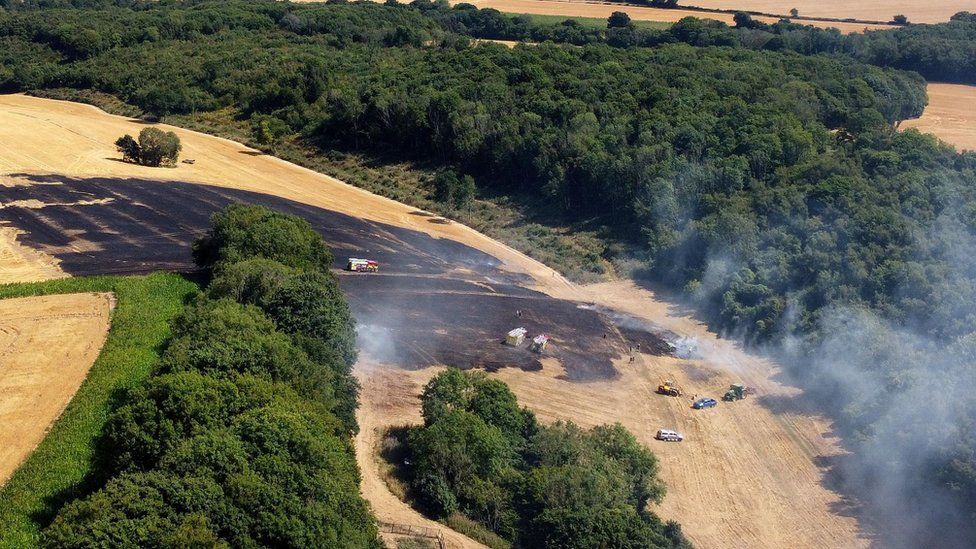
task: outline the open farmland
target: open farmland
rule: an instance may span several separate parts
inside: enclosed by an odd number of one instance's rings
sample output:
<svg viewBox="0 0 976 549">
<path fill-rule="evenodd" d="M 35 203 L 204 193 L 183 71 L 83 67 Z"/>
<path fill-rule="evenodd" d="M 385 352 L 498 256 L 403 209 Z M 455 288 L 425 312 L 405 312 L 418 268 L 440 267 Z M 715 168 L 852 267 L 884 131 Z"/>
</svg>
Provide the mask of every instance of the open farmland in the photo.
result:
<svg viewBox="0 0 976 549">
<path fill-rule="evenodd" d="M 0 283 L 5 283 L 38 280 L 45 280 L 67 276 L 57 265 L 56 261 L 51 257 L 37 252 L 17 243 L 17 230 L 0 225 L 0 264 L 4 265 L 0 275 Z"/>
<path fill-rule="evenodd" d="M 675 9 L 666 9 L 606 3 L 569 0 L 474 0 L 469 3 L 481 8 L 492 8 L 506 13 L 555 16 L 570 18 L 578 17 L 606 19 L 614 12 L 619 11 L 626 12 L 634 21 L 676 22 L 686 17 L 717 20 L 733 25 L 733 13 L 724 13 Z M 834 27 L 845 33 L 852 33 L 881 28 L 891 28 L 885 25 L 842 22 L 804 21 L 802 23 L 820 27 Z M 774 17 L 754 17 L 758 22 L 775 23 L 778 19 Z"/>
<path fill-rule="evenodd" d="M 796 0 L 788 3 L 776 0 L 690 0 L 681 3 L 705 8 L 727 10 L 745 10 L 787 16 L 792 8 L 797 8 L 800 16 L 875 21 L 888 21 L 896 14 L 906 15 L 912 23 L 935 23 L 948 21 L 951 16 L 960 11 L 976 11 L 976 3 L 972 0 L 942 0 L 931 2 L 918 2 L 907 0 L 890 0 L 859 2 L 848 0 Z"/>
<path fill-rule="evenodd" d="M 364 356 L 356 371 L 364 385 L 359 446 L 369 448 L 377 429 L 416 418 L 416 394 L 438 363 L 487 366 L 512 386 L 522 401 L 546 419 L 570 418 L 583 424 L 620 420 L 662 457 L 662 476 L 671 488 L 659 514 L 681 521 L 689 538 L 703 546 L 725 546 L 731 538 L 752 547 L 865 545 L 866 539 L 842 498 L 825 485 L 825 468 L 842 453 L 826 422 L 798 408 L 799 391 L 775 381 L 776 366 L 747 355 L 649 292 L 620 283 L 590 287 L 572 285 L 547 268 L 471 230 L 223 140 L 180 130 L 185 155 L 197 163 L 175 169 L 151 169 L 118 162 L 111 143 L 124 132 L 135 133 L 142 123 L 108 115 L 88 106 L 17 96 L 0 97 L 0 141 L 32 152 L 31 156 L 0 154 L 5 184 L 0 190 L 0 217 L 22 232 L 18 241 L 59 259 L 66 273 L 142 272 L 163 268 L 188 268 L 188 242 L 206 227 L 208 214 L 231 200 L 258 202 L 304 216 L 333 244 L 337 254 L 376 257 L 384 266 L 379 276 L 342 276 L 340 282 L 360 323 Z M 669 374 L 675 376 L 689 394 L 715 395 L 731 381 L 742 380 L 759 388 L 758 398 L 704 412 L 691 412 L 687 400 L 651 395 L 652 386 Z M 500 347 L 498 332 L 517 323 L 515 309 L 524 310 L 523 324 L 534 330 L 547 330 L 556 338 L 550 356 L 541 360 L 525 351 Z M 392 501 L 374 481 L 366 495 L 375 501 L 380 520 L 414 522 L 416 514 Z M 686 359 L 670 356 L 654 343 L 687 335 L 698 341 L 701 353 Z M 650 435 L 664 425 L 685 431 L 690 440 L 680 446 L 655 443 Z M 644 352 L 630 362 L 628 348 L 639 339 Z"/>
<path fill-rule="evenodd" d="M 109 294 L 69 294 L 55 296 L 31 297 L 0 300 L 0 485 L 4 484 L 23 459 L 40 443 L 52 422 L 57 418 L 73 396 L 97 357 L 108 332 L 111 298 Z"/>
<path fill-rule="evenodd" d="M 927 88 L 929 102 L 921 118 L 902 121 L 901 129 L 915 128 L 923 132 L 934 134 L 942 140 L 953 145 L 960 151 L 965 150 L 976 151 L 976 86 L 939 83 L 928 83 Z"/>
</svg>

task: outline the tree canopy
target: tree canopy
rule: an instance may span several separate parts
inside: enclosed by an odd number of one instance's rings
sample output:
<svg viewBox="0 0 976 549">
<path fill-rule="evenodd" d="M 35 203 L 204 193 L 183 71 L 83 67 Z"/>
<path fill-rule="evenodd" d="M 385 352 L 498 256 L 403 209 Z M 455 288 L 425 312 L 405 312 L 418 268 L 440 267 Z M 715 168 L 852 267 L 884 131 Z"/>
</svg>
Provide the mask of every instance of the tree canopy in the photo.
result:
<svg viewBox="0 0 976 549">
<path fill-rule="evenodd" d="M 143 385 L 127 392 L 111 414 L 98 444 L 102 461 L 98 486 L 65 505 L 43 533 L 42 546 L 53 547 L 129 546 L 290 547 L 381 548 L 374 519 L 359 492 L 359 475 L 349 435 L 355 429 L 356 385 L 341 354 L 329 351 L 341 341 L 347 345 L 353 325 L 334 280 L 317 270 L 329 252 L 316 233 L 299 220 L 263 208 L 231 206 L 216 215 L 208 256 L 220 259 L 209 288 L 174 322 L 173 333 L 154 375 Z M 324 289 L 305 294 L 298 310 L 308 310 L 312 319 L 306 324 L 292 322 L 287 315 L 268 316 L 278 295 L 308 278 Z M 282 227 L 300 243 L 291 247 L 260 244 L 275 239 L 267 225 Z M 259 254 L 265 252 L 283 264 Z"/>
<path fill-rule="evenodd" d="M 584 430 L 569 422 L 540 427 L 533 413 L 518 406 L 517 399 L 504 383 L 486 378 L 483 374 L 450 369 L 434 377 L 425 387 L 422 398 L 424 425 L 409 433 L 407 445 L 411 464 L 411 487 L 425 508 L 439 518 L 462 512 L 520 547 L 687 547 L 678 525 L 667 526 L 646 509 L 649 502 L 660 502 L 666 490 L 657 476 L 657 459 L 619 424 Z"/>
<path fill-rule="evenodd" d="M 123 152 L 123 160 L 154 167 L 165 165 L 170 166 L 175 165 L 182 147 L 181 143 L 177 135 L 173 131 L 166 132 L 154 127 L 147 127 L 140 131 L 138 141 L 127 134 L 118 139 L 115 144 L 119 152 Z"/>
</svg>

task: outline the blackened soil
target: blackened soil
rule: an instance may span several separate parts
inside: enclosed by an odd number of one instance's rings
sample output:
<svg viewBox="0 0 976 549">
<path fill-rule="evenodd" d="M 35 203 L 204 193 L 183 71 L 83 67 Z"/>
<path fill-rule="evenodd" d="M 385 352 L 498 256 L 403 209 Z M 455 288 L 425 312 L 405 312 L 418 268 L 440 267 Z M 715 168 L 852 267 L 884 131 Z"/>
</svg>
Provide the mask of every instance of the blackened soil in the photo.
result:
<svg viewBox="0 0 976 549">
<path fill-rule="evenodd" d="M 420 232 L 369 221 L 267 195 L 203 185 L 133 179 L 91 178 L 86 179 L 18 174 L 11 177 L 31 180 L 35 185 L 0 188 L 0 221 L 24 231 L 21 242 L 58 257 L 64 270 L 72 275 L 133 274 L 162 270 L 188 271 L 194 268 L 190 258 L 190 243 L 207 229 L 211 213 L 232 202 L 261 204 L 304 217 L 320 232 L 333 249 L 338 270 L 348 257 L 367 257 L 381 262 L 381 274 L 340 273 L 340 281 L 359 324 L 361 348 L 366 355 L 411 369 L 439 363 L 464 367 L 541 369 L 541 356 L 558 358 L 570 380 L 606 379 L 617 375 L 611 361 L 621 357 L 640 341 L 644 352 L 667 354 L 671 348 L 654 329 L 619 325 L 611 314 L 547 296 L 524 287 L 527 278 L 502 270 L 497 258 L 458 242 L 433 238 Z M 506 332 L 520 325 L 530 331 L 526 343 L 517 349 L 501 344 Z M 543 356 L 529 351 L 529 339 L 540 332 L 553 337 Z M 43 202 L 45 207 L 23 207 L 10 204 L 29 199 Z"/>
</svg>

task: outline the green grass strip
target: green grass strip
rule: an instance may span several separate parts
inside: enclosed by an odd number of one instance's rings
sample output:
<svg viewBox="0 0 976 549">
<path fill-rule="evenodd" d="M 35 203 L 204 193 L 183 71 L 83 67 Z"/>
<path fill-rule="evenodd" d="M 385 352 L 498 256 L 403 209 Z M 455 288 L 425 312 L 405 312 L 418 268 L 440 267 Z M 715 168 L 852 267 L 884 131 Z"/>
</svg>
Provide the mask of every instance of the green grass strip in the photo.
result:
<svg viewBox="0 0 976 549">
<path fill-rule="evenodd" d="M 0 286 L 0 298 L 18 297 L 83 292 L 114 292 L 117 302 L 108 336 L 102 351 L 73 399 L 42 442 L 0 491 L 0 547 L 36 547 L 40 531 L 53 517 L 64 502 L 82 492 L 91 480 L 96 439 L 104 426 L 114 397 L 122 390 L 139 384 L 150 374 L 162 344 L 170 334 L 170 321 L 183 309 L 184 303 L 199 290 L 198 285 L 176 274 L 157 273 L 148 276 L 71 278 L 38 283 Z"/>
</svg>

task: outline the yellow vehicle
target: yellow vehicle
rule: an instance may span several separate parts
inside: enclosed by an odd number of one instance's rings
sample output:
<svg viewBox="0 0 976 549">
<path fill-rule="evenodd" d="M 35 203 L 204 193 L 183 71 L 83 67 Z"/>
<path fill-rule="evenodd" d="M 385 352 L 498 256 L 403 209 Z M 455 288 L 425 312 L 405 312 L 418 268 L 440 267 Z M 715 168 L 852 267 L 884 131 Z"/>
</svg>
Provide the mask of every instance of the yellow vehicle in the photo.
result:
<svg viewBox="0 0 976 549">
<path fill-rule="evenodd" d="M 676 397 L 682 395 L 682 392 L 675 382 L 670 380 L 667 380 L 657 387 L 657 393 L 659 394 Z"/>
</svg>

